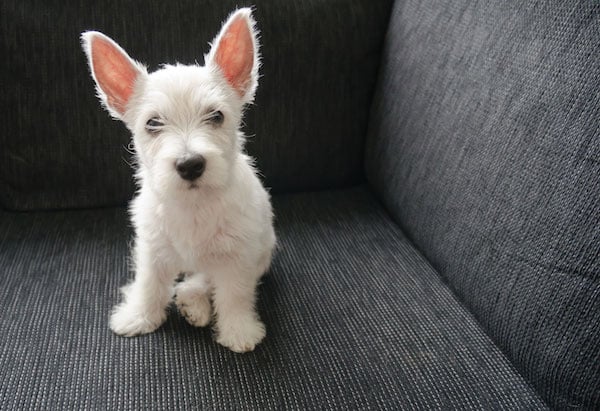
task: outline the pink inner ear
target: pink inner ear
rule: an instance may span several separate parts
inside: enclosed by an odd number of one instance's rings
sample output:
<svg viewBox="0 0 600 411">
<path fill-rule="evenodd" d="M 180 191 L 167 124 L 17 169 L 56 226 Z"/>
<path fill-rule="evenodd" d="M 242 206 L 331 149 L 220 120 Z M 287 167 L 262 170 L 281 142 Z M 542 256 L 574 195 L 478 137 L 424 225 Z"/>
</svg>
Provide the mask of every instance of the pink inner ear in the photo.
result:
<svg viewBox="0 0 600 411">
<path fill-rule="evenodd" d="M 100 88 L 107 96 L 109 106 L 122 115 L 125 111 L 126 105 L 133 92 L 133 87 L 136 79 L 140 72 L 137 69 L 125 55 L 108 40 L 98 37 L 93 37 L 91 45 L 92 57 L 92 65 L 96 79 Z"/>
<path fill-rule="evenodd" d="M 247 90 L 254 62 L 254 48 L 249 25 L 243 17 L 237 17 L 229 26 L 221 38 L 216 50 L 215 59 L 216 62 L 222 70 L 229 83 L 242 97 Z"/>
</svg>

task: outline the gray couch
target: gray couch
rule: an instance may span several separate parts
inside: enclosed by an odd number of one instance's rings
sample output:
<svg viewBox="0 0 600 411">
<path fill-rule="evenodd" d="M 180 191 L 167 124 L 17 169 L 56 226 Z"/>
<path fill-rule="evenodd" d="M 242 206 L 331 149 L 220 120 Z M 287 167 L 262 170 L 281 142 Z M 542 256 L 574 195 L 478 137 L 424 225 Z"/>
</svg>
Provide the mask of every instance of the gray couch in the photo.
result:
<svg viewBox="0 0 600 411">
<path fill-rule="evenodd" d="M 246 112 L 247 151 L 254 156 L 273 195 L 280 246 L 271 269 L 260 287 L 259 310 L 269 332 L 265 341 L 252 353 L 237 355 L 213 342 L 211 330 L 190 327 L 172 307 L 167 323 L 153 334 L 128 339 L 113 335 L 107 326 L 109 312 L 128 277 L 127 257 L 131 231 L 125 206 L 134 192 L 127 130 L 100 110 L 78 41 L 79 32 L 90 28 L 104 31 L 152 69 L 162 62 L 200 63 L 208 41 L 238 1 L 107 2 L 9 1 L 0 4 L 0 35 L 3 129 L 0 140 L 0 409 L 600 409 L 600 4 L 571 0 L 532 2 L 309 0 L 294 2 L 255 0 L 255 14 L 262 34 L 263 68 L 256 103 Z"/>
</svg>

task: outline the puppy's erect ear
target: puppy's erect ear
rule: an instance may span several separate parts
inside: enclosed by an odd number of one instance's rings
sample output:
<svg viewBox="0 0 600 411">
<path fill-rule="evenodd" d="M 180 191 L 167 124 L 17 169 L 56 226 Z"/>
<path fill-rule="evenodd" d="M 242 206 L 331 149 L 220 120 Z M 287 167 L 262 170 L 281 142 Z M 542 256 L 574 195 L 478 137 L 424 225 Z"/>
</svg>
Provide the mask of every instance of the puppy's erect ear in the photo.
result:
<svg viewBox="0 0 600 411">
<path fill-rule="evenodd" d="M 213 42 L 210 52 L 206 57 L 207 67 L 218 67 L 230 86 L 235 90 L 245 103 L 252 103 L 258 80 L 259 54 L 255 22 L 250 8 L 243 8 L 232 13 Z"/>
<path fill-rule="evenodd" d="M 133 92 L 135 84 L 139 77 L 147 74 L 145 67 L 131 59 L 123 49 L 113 40 L 99 32 L 89 31 L 81 34 L 82 45 L 87 57 L 92 76 L 96 83 L 98 95 L 101 100 L 113 117 L 121 119 L 126 110 L 127 104 Z"/>
</svg>

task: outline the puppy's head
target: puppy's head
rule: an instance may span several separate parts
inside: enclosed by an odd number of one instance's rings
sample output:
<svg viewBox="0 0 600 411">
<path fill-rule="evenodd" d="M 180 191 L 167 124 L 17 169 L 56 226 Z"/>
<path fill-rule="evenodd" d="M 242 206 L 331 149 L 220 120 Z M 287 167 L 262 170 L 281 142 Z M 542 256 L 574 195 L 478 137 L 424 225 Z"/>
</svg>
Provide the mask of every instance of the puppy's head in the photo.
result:
<svg viewBox="0 0 600 411">
<path fill-rule="evenodd" d="M 188 192 L 206 188 L 222 188 L 227 186 L 234 161 L 241 151 L 243 137 L 238 132 L 245 104 L 252 103 L 257 85 L 259 60 L 257 40 L 251 10 L 246 8 L 234 12 L 225 23 L 212 44 L 210 52 L 205 57 L 205 66 L 166 65 L 162 69 L 149 74 L 144 66 L 130 58 L 118 44 L 100 32 L 86 32 L 82 34 L 83 45 L 100 100 L 113 117 L 122 120 L 132 132 L 138 163 L 138 177 L 159 196 L 170 196 L 182 191 Z"/>
</svg>

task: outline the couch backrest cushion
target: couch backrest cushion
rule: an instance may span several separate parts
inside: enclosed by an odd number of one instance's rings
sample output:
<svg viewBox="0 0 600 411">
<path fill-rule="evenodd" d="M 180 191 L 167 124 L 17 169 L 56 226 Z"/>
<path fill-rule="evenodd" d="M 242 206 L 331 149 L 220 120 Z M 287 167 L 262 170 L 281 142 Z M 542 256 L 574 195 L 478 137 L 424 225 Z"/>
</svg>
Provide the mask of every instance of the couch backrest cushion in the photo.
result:
<svg viewBox="0 0 600 411">
<path fill-rule="evenodd" d="M 84 207 L 123 204 L 131 197 L 134 189 L 128 151 L 129 133 L 119 122 L 111 121 L 97 100 L 79 40 L 81 31 L 92 29 L 103 31 L 118 42 L 135 58 L 148 64 L 152 71 L 164 62 L 201 63 L 211 41 L 229 12 L 240 6 L 252 3 L 261 34 L 263 64 L 256 102 L 247 112 L 244 128 L 250 136 L 246 149 L 255 157 L 268 185 L 275 190 L 287 191 L 349 185 L 364 179 L 363 150 L 370 104 L 392 1 L 353 0 L 347 1 L 310 0 L 297 3 L 274 0 L 238 1 L 116 2 L 10 1 L 0 3 L 0 54 L 4 57 L 0 69 L 0 107 L 3 117 L 3 130 L 0 134 L 0 206 L 13 209 Z"/>
<path fill-rule="evenodd" d="M 600 403 L 600 8 L 599 3 L 568 0 L 541 2 L 477 2 L 459 0 L 447 2 L 397 0 L 388 32 L 380 77 L 372 112 L 366 160 L 368 178 L 392 214 L 520 370 L 556 408 L 597 407 Z"/>
</svg>

